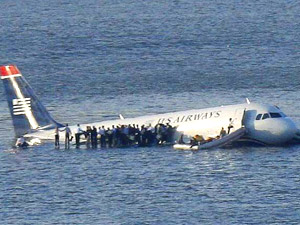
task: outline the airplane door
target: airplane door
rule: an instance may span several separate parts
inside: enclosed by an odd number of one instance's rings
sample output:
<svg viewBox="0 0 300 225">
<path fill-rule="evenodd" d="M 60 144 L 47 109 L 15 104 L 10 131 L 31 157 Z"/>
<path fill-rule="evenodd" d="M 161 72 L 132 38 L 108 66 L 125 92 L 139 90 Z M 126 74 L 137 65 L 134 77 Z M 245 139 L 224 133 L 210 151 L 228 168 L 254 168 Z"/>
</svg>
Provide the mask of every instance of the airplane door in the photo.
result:
<svg viewBox="0 0 300 225">
<path fill-rule="evenodd" d="M 237 109 L 235 112 L 235 118 L 233 118 L 234 120 L 234 122 L 237 127 L 238 128 L 243 127 L 241 126 L 245 125 L 245 116 L 246 108 L 242 108 L 244 109 Z"/>
</svg>

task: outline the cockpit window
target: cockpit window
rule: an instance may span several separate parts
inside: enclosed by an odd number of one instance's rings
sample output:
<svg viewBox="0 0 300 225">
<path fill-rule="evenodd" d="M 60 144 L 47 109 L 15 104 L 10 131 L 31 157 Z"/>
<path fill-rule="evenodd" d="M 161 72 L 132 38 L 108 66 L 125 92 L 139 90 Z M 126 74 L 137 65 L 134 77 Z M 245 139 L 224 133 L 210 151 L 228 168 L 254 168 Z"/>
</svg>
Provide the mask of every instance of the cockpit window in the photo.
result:
<svg viewBox="0 0 300 225">
<path fill-rule="evenodd" d="M 271 119 L 272 118 L 278 118 L 283 117 L 278 113 L 272 113 L 270 112 Z"/>
<path fill-rule="evenodd" d="M 270 118 L 269 114 L 267 113 L 265 113 L 262 118 L 262 120 L 269 118 Z"/>
<path fill-rule="evenodd" d="M 262 116 L 262 114 L 258 114 L 256 118 L 256 120 L 260 120 Z"/>
</svg>

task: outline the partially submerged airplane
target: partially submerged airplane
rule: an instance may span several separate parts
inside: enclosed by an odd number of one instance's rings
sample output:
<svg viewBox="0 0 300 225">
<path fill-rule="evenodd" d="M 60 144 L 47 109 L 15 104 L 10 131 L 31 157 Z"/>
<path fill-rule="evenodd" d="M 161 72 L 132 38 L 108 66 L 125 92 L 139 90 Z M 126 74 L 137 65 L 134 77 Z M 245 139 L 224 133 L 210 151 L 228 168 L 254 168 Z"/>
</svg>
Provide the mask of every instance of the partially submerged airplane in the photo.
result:
<svg viewBox="0 0 300 225">
<path fill-rule="evenodd" d="M 222 127 L 227 128 L 230 122 L 231 117 L 233 125 L 232 132 L 245 126 L 245 131 L 238 139 L 268 145 L 279 145 L 287 143 L 294 140 L 300 140 L 300 132 L 293 121 L 288 117 L 276 106 L 265 104 L 251 103 L 248 99 L 245 104 L 230 105 L 212 108 L 190 110 L 185 111 L 143 116 L 134 118 L 124 118 L 120 114 L 120 119 L 86 124 L 82 124 L 82 126 L 94 126 L 96 127 L 105 126 L 105 128 L 121 125 L 135 124 L 140 126 L 145 125 L 155 126 L 157 124 L 169 124 L 177 128 L 175 138 L 182 134 L 190 137 L 201 134 L 205 138 L 218 136 Z M 32 89 L 15 65 L 0 66 L 0 73 L 4 86 L 15 132 L 16 137 L 35 138 L 42 140 L 53 140 L 55 127 L 63 128 L 64 126 L 53 119 L 34 93 Z M 77 126 L 70 126 L 74 135 Z"/>
</svg>

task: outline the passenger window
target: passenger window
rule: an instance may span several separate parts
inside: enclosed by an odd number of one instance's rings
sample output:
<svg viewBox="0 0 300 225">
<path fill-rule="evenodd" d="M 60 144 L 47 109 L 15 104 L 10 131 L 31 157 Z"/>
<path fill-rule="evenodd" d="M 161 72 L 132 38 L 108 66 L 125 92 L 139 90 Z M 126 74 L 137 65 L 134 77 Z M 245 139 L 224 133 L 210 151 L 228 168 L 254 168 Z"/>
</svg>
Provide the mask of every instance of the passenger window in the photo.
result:
<svg viewBox="0 0 300 225">
<path fill-rule="evenodd" d="M 278 113 L 270 113 L 271 118 L 280 118 L 282 116 Z"/>
<path fill-rule="evenodd" d="M 262 120 L 266 119 L 270 117 L 268 113 L 265 113 L 262 118 Z"/>
<path fill-rule="evenodd" d="M 262 116 L 262 114 L 258 114 L 256 118 L 256 120 L 260 120 Z"/>
</svg>

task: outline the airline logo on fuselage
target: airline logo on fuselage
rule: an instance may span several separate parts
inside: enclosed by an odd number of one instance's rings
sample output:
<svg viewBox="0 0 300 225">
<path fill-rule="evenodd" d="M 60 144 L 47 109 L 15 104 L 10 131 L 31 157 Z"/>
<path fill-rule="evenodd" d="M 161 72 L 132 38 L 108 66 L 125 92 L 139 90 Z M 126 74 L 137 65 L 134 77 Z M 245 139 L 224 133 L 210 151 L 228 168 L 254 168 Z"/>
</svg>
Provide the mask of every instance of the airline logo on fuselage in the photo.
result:
<svg viewBox="0 0 300 225">
<path fill-rule="evenodd" d="M 187 115 L 183 115 L 175 117 L 159 118 L 157 123 L 159 124 L 160 122 L 161 124 L 168 123 L 179 123 L 196 121 L 200 120 L 204 120 L 213 118 L 217 118 L 221 115 L 221 111 L 211 111 L 213 112 L 199 113 Z"/>
<path fill-rule="evenodd" d="M 29 98 L 23 98 L 21 99 L 14 99 L 12 100 L 13 108 L 13 115 L 22 115 L 27 114 L 25 113 L 31 110 L 31 99 Z"/>
</svg>

